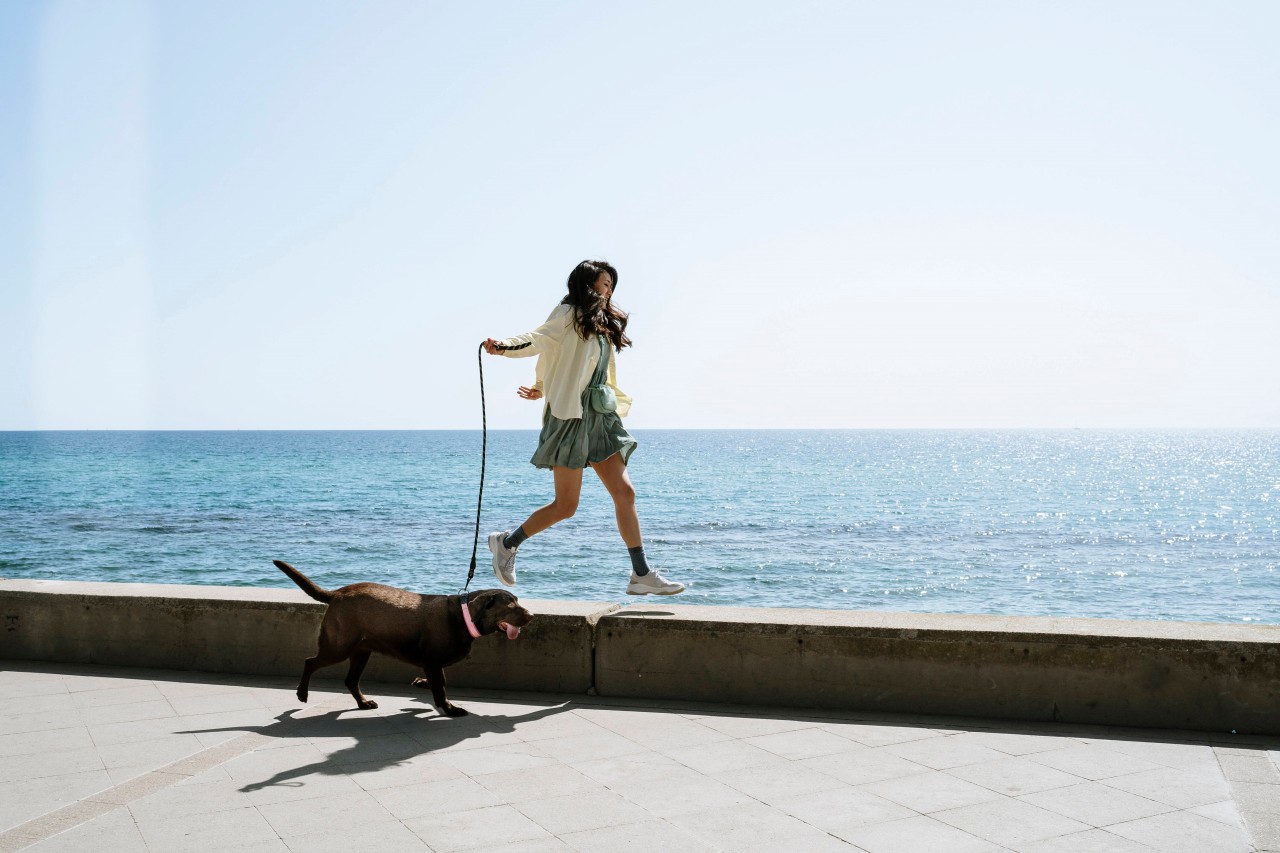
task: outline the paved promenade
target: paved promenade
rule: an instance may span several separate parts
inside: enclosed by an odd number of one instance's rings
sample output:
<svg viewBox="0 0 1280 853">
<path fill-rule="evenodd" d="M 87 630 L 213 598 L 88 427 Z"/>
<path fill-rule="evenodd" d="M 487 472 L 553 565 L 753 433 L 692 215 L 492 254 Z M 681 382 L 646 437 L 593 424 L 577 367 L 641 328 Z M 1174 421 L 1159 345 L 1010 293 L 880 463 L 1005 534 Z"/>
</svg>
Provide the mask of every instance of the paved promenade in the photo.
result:
<svg viewBox="0 0 1280 853">
<path fill-rule="evenodd" d="M 215 676 L 156 670 L 0 662 L 0 851 L 259 851 L 557 851 L 865 851 L 869 853 L 1028 853 L 1280 851 L 1280 742 L 1270 739 L 952 719 L 899 717 L 456 690 L 451 697 L 474 714 L 457 720 L 437 717 L 426 693 L 371 682 L 364 687 L 382 707 L 362 713 L 335 681 L 316 681 L 309 706 L 296 702 L 293 679 Z"/>
</svg>

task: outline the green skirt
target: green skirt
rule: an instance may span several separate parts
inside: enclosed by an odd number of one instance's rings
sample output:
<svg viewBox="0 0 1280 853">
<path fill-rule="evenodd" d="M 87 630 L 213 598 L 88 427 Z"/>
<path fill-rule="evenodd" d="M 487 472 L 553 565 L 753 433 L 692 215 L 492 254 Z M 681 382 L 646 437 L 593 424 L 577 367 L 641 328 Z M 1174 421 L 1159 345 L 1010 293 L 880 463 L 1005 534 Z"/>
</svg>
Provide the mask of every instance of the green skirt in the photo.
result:
<svg viewBox="0 0 1280 853">
<path fill-rule="evenodd" d="M 582 469 L 592 464 L 601 462 L 620 452 L 625 465 L 638 443 L 627 432 L 619 416 L 615 413 L 601 414 L 591 409 L 588 390 L 583 396 L 583 418 L 563 420 L 551 415 L 549 404 L 544 407 L 543 423 L 537 449 L 530 461 L 538 468 L 564 467 Z"/>
</svg>

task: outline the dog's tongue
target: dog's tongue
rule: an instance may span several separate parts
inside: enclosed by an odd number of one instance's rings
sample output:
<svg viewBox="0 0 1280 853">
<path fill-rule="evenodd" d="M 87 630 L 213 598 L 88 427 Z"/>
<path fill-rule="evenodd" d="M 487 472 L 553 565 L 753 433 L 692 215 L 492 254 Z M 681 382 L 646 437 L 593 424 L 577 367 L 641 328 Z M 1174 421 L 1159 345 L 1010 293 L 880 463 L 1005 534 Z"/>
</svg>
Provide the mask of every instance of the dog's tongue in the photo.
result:
<svg viewBox="0 0 1280 853">
<path fill-rule="evenodd" d="M 504 625 L 507 636 L 509 640 L 514 640 L 520 635 L 520 628 L 509 623 L 505 623 Z"/>
</svg>

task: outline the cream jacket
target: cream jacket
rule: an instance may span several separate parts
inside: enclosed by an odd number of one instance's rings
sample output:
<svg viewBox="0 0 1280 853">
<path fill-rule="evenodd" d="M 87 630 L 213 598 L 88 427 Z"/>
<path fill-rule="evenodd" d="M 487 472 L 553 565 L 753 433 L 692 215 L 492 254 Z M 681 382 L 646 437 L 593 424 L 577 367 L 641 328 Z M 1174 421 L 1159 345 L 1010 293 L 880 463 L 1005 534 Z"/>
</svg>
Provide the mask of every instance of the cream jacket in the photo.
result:
<svg viewBox="0 0 1280 853">
<path fill-rule="evenodd" d="M 573 322 L 573 306 L 561 304 L 553 310 L 545 323 L 533 331 L 500 341 L 507 349 L 502 353 L 509 358 L 520 358 L 538 355 L 534 388 L 541 390 L 552 415 L 562 420 L 577 419 L 583 416 L 581 394 L 587 387 L 600 359 L 600 346 L 595 336 L 589 342 L 581 338 Z M 617 414 L 624 418 L 633 400 L 616 386 L 615 350 L 610 346 L 606 383 L 614 389 L 617 399 Z"/>
</svg>

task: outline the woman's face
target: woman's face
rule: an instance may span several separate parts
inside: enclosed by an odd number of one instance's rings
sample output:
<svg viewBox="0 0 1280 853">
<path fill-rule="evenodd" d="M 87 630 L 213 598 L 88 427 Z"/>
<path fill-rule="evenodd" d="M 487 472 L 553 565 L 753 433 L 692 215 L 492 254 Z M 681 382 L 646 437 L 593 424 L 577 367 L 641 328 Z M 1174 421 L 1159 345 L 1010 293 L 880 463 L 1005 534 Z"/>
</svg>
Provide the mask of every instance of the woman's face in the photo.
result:
<svg viewBox="0 0 1280 853">
<path fill-rule="evenodd" d="M 607 272 L 601 272 L 594 283 L 593 288 L 598 295 L 607 299 L 612 292 L 613 282 L 611 275 Z"/>
</svg>

